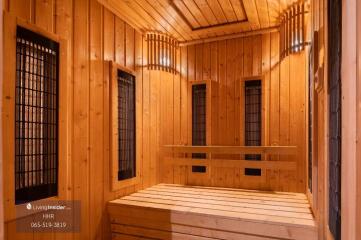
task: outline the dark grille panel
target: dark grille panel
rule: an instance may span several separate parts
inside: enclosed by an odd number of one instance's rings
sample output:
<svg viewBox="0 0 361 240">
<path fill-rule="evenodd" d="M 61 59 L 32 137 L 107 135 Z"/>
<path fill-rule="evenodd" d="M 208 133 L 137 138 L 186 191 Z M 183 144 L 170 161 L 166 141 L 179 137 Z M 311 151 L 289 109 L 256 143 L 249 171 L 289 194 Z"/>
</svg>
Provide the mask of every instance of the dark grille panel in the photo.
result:
<svg viewBox="0 0 361 240">
<path fill-rule="evenodd" d="M 206 84 L 198 84 L 192 86 L 192 146 L 206 146 Z M 192 156 L 194 158 L 206 158 L 206 153 L 193 153 Z"/>
<path fill-rule="evenodd" d="M 15 194 L 16 204 L 27 202 L 57 195 L 58 189 L 58 76 L 59 44 L 42 36 L 20 27 L 17 28 L 16 51 L 16 65 L 15 120 Z"/>
<path fill-rule="evenodd" d="M 341 240 L 341 54 L 342 28 L 341 30 L 342 22 L 342 0 L 329 0 L 328 3 L 329 8 L 328 23 L 328 34 L 330 35 L 328 49 L 329 58 L 328 65 L 329 87 L 329 165 L 329 228 L 335 240 Z"/>
<path fill-rule="evenodd" d="M 260 80 L 254 80 L 250 81 L 246 81 L 245 84 L 245 146 L 261 146 L 261 133 L 262 121 L 261 117 L 262 103 L 262 89 Z M 261 154 L 247 154 L 245 157 L 246 160 L 261 160 Z"/>
<path fill-rule="evenodd" d="M 192 172 L 205 173 L 206 173 L 206 166 L 192 166 Z"/>
<path fill-rule="evenodd" d="M 245 168 L 245 175 L 250 176 L 261 176 L 261 169 L 249 168 Z"/>
<path fill-rule="evenodd" d="M 118 180 L 122 180 L 132 178 L 136 176 L 136 154 L 135 149 L 136 144 L 135 139 L 135 77 L 129 73 L 119 70 L 118 71 L 118 138 L 118 162 L 119 166 L 118 173 Z"/>
</svg>

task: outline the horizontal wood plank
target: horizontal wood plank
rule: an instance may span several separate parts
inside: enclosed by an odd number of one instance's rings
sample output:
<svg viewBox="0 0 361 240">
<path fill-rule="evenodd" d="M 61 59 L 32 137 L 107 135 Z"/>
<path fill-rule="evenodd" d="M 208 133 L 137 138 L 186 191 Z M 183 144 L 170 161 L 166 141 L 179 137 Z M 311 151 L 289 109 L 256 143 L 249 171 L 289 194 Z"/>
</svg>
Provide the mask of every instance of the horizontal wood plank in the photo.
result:
<svg viewBox="0 0 361 240">
<path fill-rule="evenodd" d="M 256 198 L 252 196 L 232 196 L 212 194 L 212 193 L 208 194 L 192 192 L 187 192 L 186 195 L 192 198 L 211 200 L 227 202 L 227 203 L 232 204 L 232 203 L 246 205 L 248 204 L 253 205 L 257 205 L 257 207 L 262 207 L 269 206 L 277 208 L 281 207 L 290 208 L 301 209 L 306 209 L 306 211 L 310 212 L 308 203 L 301 203 L 285 202 L 273 200 Z M 184 192 L 170 191 L 165 190 L 161 189 L 146 189 L 139 192 L 140 193 L 153 194 L 165 196 L 175 196 L 182 197 L 186 194 Z M 295 211 L 294 209 L 291 211 Z"/>
<path fill-rule="evenodd" d="M 111 226 L 113 230 L 118 224 L 132 226 L 137 226 L 150 229 L 155 229 L 169 232 L 170 231 L 197 236 L 209 237 L 213 237 L 217 239 L 232 240 L 262 240 L 269 239 L 259 236 L 255 235 L 238 233 L 227 231 L 218 230 L 212 229 L 206 229 L 198 227 L 179 224 L 175 224 L 167 222 L 149 221 L 145 219 L 137 217 L 129 217 L 125 218 L 120 217 L 114 218 Z"/>
<path fill-rule="evenodd" d="M 293 155 L 297 154 L 297 146 L 194 146 L 172 145 L 163 145 L 163 150 L 167 152 L 180 153 L 214 153 L 237 154 L 276 154 L 289 155 Z"/>
<path fill-rule="evenodd" d="M 296 162 L 286 161 L 258 161 L 240 160 L 218 159 L 214 159 L 210 160 L 206 159 L 179 158 L 174 158 L 166 157 L 164 160 L 166 164 L 177 166 L 190 166 L 199 165 L 203 166 L 222 167 L 235 168 L 233 167 L 242 168 L 255 168 L 277 170 L 296 170 Z"/>
</svg>

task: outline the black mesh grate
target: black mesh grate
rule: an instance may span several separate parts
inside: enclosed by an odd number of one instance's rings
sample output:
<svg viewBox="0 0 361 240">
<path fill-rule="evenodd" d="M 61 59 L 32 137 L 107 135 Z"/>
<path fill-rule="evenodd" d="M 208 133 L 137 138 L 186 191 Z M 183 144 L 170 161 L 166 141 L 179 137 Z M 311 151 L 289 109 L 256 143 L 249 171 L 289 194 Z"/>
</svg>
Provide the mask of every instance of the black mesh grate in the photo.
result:
<svg viewBox="0 0 361 240">
<path fill-rule="evenodd" d="M 246 81 L 245 84 L 245 146 L 261 146 L 261 130 L 262 124 L 261 120 L 262 100 L 262 95 L 261 80 L 254 80 L 250 81 Z M 261 160 L 261 154 L 247 154 L 245 157 L 246 160 Z"/>
<path fill-rule="evenodd" d="M 206 84 L 198 84 L 192 86 L 192 146 L 206 146 Z M 206 153 L 193 153 L 192 156 L 194 158 L 206 158 Z"/>
<path fill-rule="evenodd" d="M 135 77 L 129 73 L 119 70 L 118 71 L 118 138 L 118 161 L 119 166 L 118 173 L 118 180 L 122 180 L 132 178 L 136 176 L 136 155 L 135 148 L 136 144 L 135 139 Z"/>
<path fill-rule="evenodd" d="M 17 27 L 16 50 L 16 65 L 15 120 L 15 192 L 16 204 L 27 202 L 57 195 L 58 187 L 58 79 L 58 70 L 59 48 L 58 43 L 23 28 Z"/>
<path fill-rule="evenodd" d="M 328 47 L 328 58 L 329 94 L 329 174 L 329 228 L 335 240 L 341 240 L 341 156 L 341 125 L 342 113 L 341 109 L 342 105 L 341 91 L 342 87 L 341 72 L 342 40 L 342 0 L 329 0 L 328 3 L 329 8 L 328 23 L 328 34 L 330 37 Z"/>
</svg>

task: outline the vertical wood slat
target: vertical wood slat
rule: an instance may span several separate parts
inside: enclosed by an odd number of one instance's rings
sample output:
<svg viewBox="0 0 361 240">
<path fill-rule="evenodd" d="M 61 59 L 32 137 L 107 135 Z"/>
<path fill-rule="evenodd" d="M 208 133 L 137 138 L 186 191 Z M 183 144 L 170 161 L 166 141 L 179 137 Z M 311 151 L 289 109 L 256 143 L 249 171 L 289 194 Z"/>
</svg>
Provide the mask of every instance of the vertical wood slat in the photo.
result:
<svg viewBox="0 0 361 240">
<path fill-rule="evenodd" d="M 174 69 L 174 56 L 175 58 L 173 51 L 172 52 L 173 47 L 172 40 L 171 38 L 168 38 L 168 46 L 169 62 L 169 66 L 168 64 L 169 72 L 173 73 L 171 72 L 173 72 L 172 69 Z"/>
<path fill-rule="evenodd" d="M 280 50 L 281 56 L 282 58 L 283 46 L 283 41 L 282 37 L 280 37 Z M 283 24 L 281 24 L 280 27 L 280 36 L 284 36 L 283 35 Z M 281 22 L 283 21 L 282 19 Z"/>
<path fill-rule="evenodd" d="M 104 171 L 99 171 L 104 165 L 104 157 L 103 146 L 99 142 L 99 138 L 103 139 L 104 130 L 103 127 L 104 115 L 98 113 L 102 113 L 103 109 L 104 94 L 103 83 L 103 69 L 104 65 L 102 61 L 103 57 L 103 37 L 104 31 L 102 22 L 103 16 L 102 6 L 96 0 L 90 0 L 90 15 L 89 17 L 91 20 L 89 32 L 90 58 L 90 80 L 89 92 L 90 96 L 89 105 L 92 106 L 89 111 L 89 126 L 90 130 L 89 139 L 89 145 L 90 149 L 89 153 L 90 165 L 90 185 L 89 192 L 99 192 L 103 191 L 103 182 L 102 182 Z M 102 210 L 99 206 L 103 205 L 104 199 L 102 194 L 89 194 L 89 199 L 90 209 L 89 213 L 90 221 L 90 226 L 95 226 L 102 222 Z M 104 233 L 95 228 L 89 227 L 90 236 L 98 236 L 100 239 L 105 237 L 101 234 Z"/>
<path fill-rule="evenodd" d="M 155 70 L 156 61 L 157 57 L 156 44 L 155 45 L 156 41 L 156 37 L 155 34 L 152 34 L 152 49 L 153 53 L 152 66 L 152 70 Z"/>
<path fill-rule="evenodd" d="M 151 47 L 152 53 L 151 66 L 151 70 L 154 70 L 154 66 L 156 61 L 156 55 L 155 40 L 155 35 L 153 34 L 151 34 Z"/>
<path fill-rule="evenodd" d="M 297 17 L 296 13 L 296 9 L 295 5 L 293 5 L 292 10 L 292 27 L 293 25 L 292 32 L 292 39 L 291 43 L 292 49 L 292 53 L 296 52 L 295 51 L 296 34 L 296 21 Z"/>
<path fill-rule="evenodd" d="M 288 55 L 288 54 L 287 50 L 288 52 L 289 42 L 289 36 L 288 32 L 289 34 L 288 16 L 288 12 L 286 12 L 285 15 L 285 22 L 284 24 L 286 28 L 285 35 L 285 46 L 283 58 L 284 57 L 287 55 Z"/>
<path fill-rule="evenodd" d="M 175 44 L 176 44 L 175 40 L 173 40 L 172 45 L 172 50 L 174 58 L 173 63 L 173 72 L 174 70 L 173 74 L 174 73 L 177 71 L 177 67 L 176 62 L 178 54 L 177 53 L 175 50 L 176 48 Z"/>
<path fill-rule="evenodd" d="M 172 72 L 173 67 L 174 68 L 173 64 L 174 58 L 173 60 L 174 56 L 172 49 L 172 39 L 170 38 L 169 37 L 167 42 L 168 44 L 168 53 L 170 58 L 169 59 L 169 64 L 168 69 L 169 67 L 169 72 Z"/>
<path fill-rule="evenodd" d="M 289 16 L 288 20 L 289 30 L 288 35 L 289 33 L 288 44 L 288 51 L 287 55 L 291 54 L 292 48 L 292 36 L 293 38 L 292 33 L 293 29 L 292 24 L 292 19 L 293 15 L 292 6 L 289 11 L 289 15 L 287 16 Z"/>
<path fill-rule="evenodd" d="M 161 38 L 160 47 L 161 45 L 160 50 L 162 53 L 160 57 L 160 62 L 161 68 L 163 71 L 167 71 L 166 64 L 167 64 L 167 60 L 166 62 L 168 56 L 167 55 L 167 47 L 165 35 L 164 37 L 162 34 Z"/>
<path fill-rule="evenodd" d="M 294 17 L 293 10 L 293 6 L 292 6 L 289 11 L 289 39 L 289 54 L 293 53 L 292 52 L 293 44 L 293 33 L 294 29 L 293 22 Z"/>
<path fill-rule="evenodd" d="M 3 189 L 3 176 L 0 180 L 0 209 L 4 209 L 4 203 L 3 205 L 4 200 Z M 0 213 L 0 223 L 1 221 L 0 228 L 0 239 L 4 239 L 4 223 L 3 225 L 4 219 L 4 215 L 3 210 Z M 4 25 L 3 24 L 3 5 L 4 7 L 6 12 L 7 5 L 6 7 L 7 1 L 5 1 L 4 4 L 0 3 L 0 26 Z M 3 73 L 3 54 L 1 54 L 0 57 L 0 72 Z M 1 129 L 0 134 L 0 138 L 1 136 L 0 143 L 0 152 L 2 152 L 3 141 L 2 137 L 3 132 Z M 0 37 L 0 52 L 3 53 L 3 37 Z M 3 162 L 1 159 L 0 164 L 0 171 L 2 174 L 3 170 Z M 0 99 L 2 99 L 2 85 L 0 88 Z M 0 100 L 1 102 L 2 104 L 2 100 Z"/>
<path fill-rule="evenodd" d="M 303 24 L 300 22 L 301 18 L 301 13 L 300 9 L 301 11 L 300 5 L 297 5 L 297 26 L 296 30 L 297 36 L 297 50 L 301 50 L 301 37 L 300 30 L 302 29 L 301 25 Z"/>
<path fill-rule="evenodd" d="M 288 40 L 288 48 L 287 53 L 288 51 L 287 55 L 291 54 L 292 44 L 292 17 L 293 13 L 292 12 L 292 7 L 289 11 L 288 20 L 289 30 L 288 35 L 289 33 Z"/>
<path fill-rule="evenodd" d="M 147 60 L 146 63 L 148 67 L 149 70 L 150 66 L 151 53 L 150 48 L 150 36 L 146 35 L 145 42 L 147 46 L 146 49 L 147 52 L 146 55 Z M 143 52 L 143 56 L 144 58 L 144 54 Z M 143 39 L 144 41 L 144 38 Z"/>
<path fill-rule="evenodd" d="M 302 28 L 301 31 L 302 39 L 302 43 L 304 43 L 306 41 L 305 34 L 306 34 L 305 27 L 305 3 L 302 3 L 302 20 L 301 24 Z M 305 47 L 305 44 L 303 44 L 302 45 L 302 51 Z"/>
<path fill-rule="evenodd" d="M 163 46 L 165 54 L 163 57 L 162 64 L 163 69 L 165 70 L 162 70 L 168 72 L 168 70 L 169 70 L 167 65 L 168 65 L 169 58 L 168 49 L 169 45 L 168 44 L 168 38 L 164 36 L 164 44 L 163 42 L 164 48 Z"/>
<path fill-rule="evenodd" d="M 155 69 L 160 70 L 160 63 L 161 53 L 161 49 L 160 45 L 161 37 L 160 35 L 156 35 L 157 41 L 156 47 L 157 51 L 156 49 L 157 53 L 156 64 L 157 68 Z"/>
</svg>

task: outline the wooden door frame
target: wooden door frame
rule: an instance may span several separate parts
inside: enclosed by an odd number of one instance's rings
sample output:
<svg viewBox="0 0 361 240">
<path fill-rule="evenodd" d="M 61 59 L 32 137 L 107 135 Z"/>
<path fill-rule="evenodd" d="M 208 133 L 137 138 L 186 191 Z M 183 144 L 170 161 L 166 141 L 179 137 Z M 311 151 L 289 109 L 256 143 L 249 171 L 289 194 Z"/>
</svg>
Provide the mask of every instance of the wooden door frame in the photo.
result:
<svg viewBox="0 0 361 240">
<path fill-rule="evenodd" d="M 342 0 L 342 62 L 341 66 L 342 92 L 342 142 L 341 179 L 341 231 L 342 239 L 355 240 L 360 239 L 355 232 L 358 231 L 356 222 L 357 218 L 356 213 L 356 207 L 357 177 L 356 173 L 358 148 L 356 130 L 360 123 L 357 123 L 357 116 L 356 112 L 357 108 L 357 62 L 356 64 L 357 55 L 355 50 L 357 45 L 356 30 L 356 4 L 359 0 Z"/>
<path fill-rule="evenodd" d="M 357 101 L 356 99 L 358 105 L 357 110 L 357 120 L 356 118 L 357 126 L 357 138 L 358 140 L 356 148 L 357 149 L 356 156 L 357 165 L 356 180 L 357 184 L 356 189 L 357 189 L 356 210 L 356 226 L 361 226 L 361 3 L 359 0 L 357 3 L 356 23 L 357 23 L 356 29 L 357 35 L 357 47 L 356 45 L 357 53 L 357 65 L 356 69 L 357 73 Z M 356 236 L 361 236 L 361 229 L 360 227 L 355 230 L 357 231 Z"/>
</svg>

